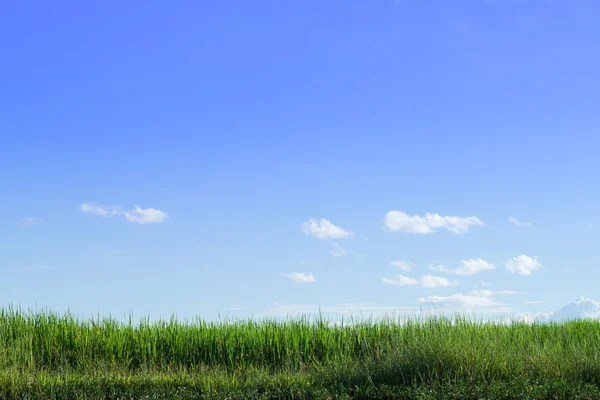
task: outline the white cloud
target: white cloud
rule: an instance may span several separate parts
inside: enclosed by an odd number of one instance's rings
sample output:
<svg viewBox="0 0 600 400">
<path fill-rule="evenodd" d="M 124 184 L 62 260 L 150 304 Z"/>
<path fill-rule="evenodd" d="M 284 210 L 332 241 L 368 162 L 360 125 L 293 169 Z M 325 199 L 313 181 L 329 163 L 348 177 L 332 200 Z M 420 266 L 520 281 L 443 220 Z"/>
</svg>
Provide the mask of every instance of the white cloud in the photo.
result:
<svg viewBox="0 0 600 400">
<path fill-rule="evenodd" d="M 352 233 L 343 229 L 335 225 L 328 220 L 323 218 L 319 221 L 313 218 L 303 223 L 302 226 L 303 231 L 306 235 L 314 237 L 321 240 L 334 239 L 346 238 L 352 235 Z"/>
<path fill-rule="evenodd" d="M 524 227 L 531 226 L 531 223 L 529 222 L 521 222 L 517 219 L 513 217 L 508 217 L 508 220 L 512 223 L 518 226 L 522 226 Z"/>
<path fill-rule="evenodd" d="M 436 266 L 429 266 L 429 269 L 435 271 L 444 273 L 448 273 L 452 272 L 447 266 L 443 265 L 438 265 Z"/>
<path fill-rule="evenodd" d="M 81 212 L 90 213 L 101 216 L 112 216 L 119 215 L 121 211 L 119 207 L 91 204 L 93 203 L 82 203 L 79 208 Z"/>
<path fill-rule="evenodd" d="M 337 243 L 334 243 L 331 253 L 333 256 L 340 257 L 347 256 L 349 253 L 349 251 L 343 248 L 336 242 Z"/>
<path fill-rule="evenodd" d="M 458 285 L 458 282 L 454 281 L 450 281 L 443 277 L 439 277 L 428 275 L 424 275 L 426 276 L 422 276 L 420 281 L 422 286 L 425 288 L 449 287 Z"/>
<path fill-rule="evenodd" d="M 425 298 L 423 296 L 417 300 L 424 305 L 437 306 L 435 305 L 444 306 L 448 306 L 454 308 L 465 309 L 484 308 L 503 305 L 503 304 L 492 300 L 488 297 L 469 295 L 465 295 L 461 293 L 448 296 L 429 296 Z"/>
<path fill-rule="evenodd" d="M 314 283 L 317 281 L 316 280 L 312 273 L 308 274 L 296 272 L 292 272 L 294 273 L 285 274 L 281 274 L 289 278 L 293 281 L 294 284 L 303 284 Z"/>
<path fill-rule="evenodd" d="M 424 217 L 416 215 L 412 216 L 400 211 L 393 210 L 386 213 L 384 223 L 389 230 L 394 231 L 418 234 L 430 234 L 435 232 L 441 228 L 445 228 L 450 231 L 457 234 L 462 234 L 466 233 L 471 225 L 478 226 L 484 225 L 483 221 L 476 217 L 441 216 L 437 214 L 426 213 Z"/>
<path fill-rule="evenodd" d="M 399 274 L 392 278 L 384 278 L 383 277 L 382 282 L 386 284 L 398 286 L 405 286 L 416 285 L 419 283 L 416 279 L 404 276 Z"/>
<path fill-rule="evenodd" d="M 161 223 L 165 221 L 168 217 L 166 213 L 160 210 L 152 208 L 148 208 L 144 209 L 136 205 L 134 210 L 123 213 L 128 222 L 134 222 L 141 225 L 149 223 Z"/>
<path fill-rule="evenodd" d="M 415 268 L 415 264 L 411 262 L 405 261 L 394 261 L 390 264 L 398 268 L 407 272 L 413 271 L 411 270 Z"/>
<path fill-rule="evenodd" d="M 474 275 L 482 271 L 490 270 L 494 270 L 495 266 L 489 263 L 483 259 L 479 258 L 480 259 L 473 259 L 461 260 L 461 266 L 457 269 L 453 272 L 460 275 Z"/>
<path fill-rule="evenodd" d="M 521 256 L 514 257 L 508 261 L 505 266 L 508 271 L 512 273 L 516 273 L 522 275 L 530 276 L 535 271 L 541 268 L 542 264 L 537 260 L 537 257 L 532 258 L 526 255 L 519 255 Z"/>
</svg>

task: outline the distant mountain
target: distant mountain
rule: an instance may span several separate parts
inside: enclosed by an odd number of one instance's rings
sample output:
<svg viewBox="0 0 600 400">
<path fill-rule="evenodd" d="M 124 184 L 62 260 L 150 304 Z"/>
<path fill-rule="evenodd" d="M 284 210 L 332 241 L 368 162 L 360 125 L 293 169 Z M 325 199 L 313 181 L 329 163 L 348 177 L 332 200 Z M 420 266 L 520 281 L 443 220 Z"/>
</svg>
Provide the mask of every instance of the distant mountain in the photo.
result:
<svg viewBox="0 0 600 400">
<path fill-rule="evenodd" d="M 529 313 L 520 314 L 520 320 L 526 322 L 545 322 L 554 321 L 558 322 L 575 319 L 600 319 L 600 303 L 594 301 L 580 296 L 579 300 L 574 301 L 551 313 L 537 313 L 533 314 Z"/>
<path fill-rule="evenodd" d="M 581 297 L 579 299 L 557 310 L 552 314 L 551 319 L 555 321 L 562 321 L 570 319 L 588 318 L 593 319 L 600 319 L 600 304 L 592 300 Z"/>
</svg>

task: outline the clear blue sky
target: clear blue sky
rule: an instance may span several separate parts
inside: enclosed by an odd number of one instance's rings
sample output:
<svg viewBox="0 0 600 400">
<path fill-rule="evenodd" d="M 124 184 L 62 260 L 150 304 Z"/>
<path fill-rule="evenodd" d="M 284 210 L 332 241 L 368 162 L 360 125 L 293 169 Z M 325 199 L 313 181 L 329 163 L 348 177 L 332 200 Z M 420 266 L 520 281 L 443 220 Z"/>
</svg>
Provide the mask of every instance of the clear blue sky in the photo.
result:
<svg viewBox="0 0 600 400">
<path fill-rule="evenodd" d="M 599 256 L 600 86 L 600 3 L 594 0 L 509 0 L 437 1 L 393 0 L 141 2 L 7 1 L 0 15 L 0 243 L 0 304 L 69 310 L 85 315 L 130 313 L 216 319 L 218 313 L 246 317 L 317 308 L 341 312 L 349 308 L 378 312 L 435 305 L 438 309 L 517 312 L 553 310 L 581 296 L 598 299 Z M 484 268 L 460 274 L 461 261 Z M 396 261 L 408 262 L 409 272 L 391 264 Z M 472 292 L 480 290 L 520 292 L 515 294 Z M 446 265 L 445 272 L 428 267 Z"/>
</svg>

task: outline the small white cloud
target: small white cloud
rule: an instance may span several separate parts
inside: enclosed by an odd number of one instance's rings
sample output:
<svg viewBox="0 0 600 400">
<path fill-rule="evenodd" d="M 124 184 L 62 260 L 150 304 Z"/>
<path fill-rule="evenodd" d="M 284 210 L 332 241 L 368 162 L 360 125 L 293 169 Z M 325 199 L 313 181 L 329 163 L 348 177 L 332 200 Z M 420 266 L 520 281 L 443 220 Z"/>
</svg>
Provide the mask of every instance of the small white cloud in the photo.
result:
<svg viewBox="0 0 600 400">
<path fill-rule="evenodd" d="M 165 221 L 168 217 L 166 213 L 160 210 L 152 208 L 148 208 L 144 209 L 136 205 L 134 210 L 123 213 L 128 222 L 134 222 L 141 225 L 149 223 L 161 223 Z"/>
<path fill-rule="evenodd" d="M 483 221 L 476 217 L 441 216 L 437 214 L 426 213 L 424 217 L 416 215 L 412 216 L 400 211 L 393 210 L 386 213 L 384 223 L 387 228 L 392 231 L 419 234 L 430 234 L 435 232 L 441 228 L 445 228 L 450 231 L 457 234 L 463 234 L 467 232 L 470 226 L 479 226 L 484 225 Z"/>
<path fill-rule="evenodd" d="M 328 220 L 323 218 L 319 221 L 313 218 L 303 223 L 302 226 L 303 231 L 307 236 L 311 236 L 321 240 L 334 239 L 346 238 L 352 235 L 352 233 L 343 229 L 335 225 Z"/>
<path fill-rule="evenodd" d="M 435 266 L 429 266 L 429 269 L 435 271 L 444 273 L 448 273 L 453 272 L 447 266 L 443 265 L 437 265 Z"/>
<path fill-rule="evenodd" d="M 415 267 L 415 264 L 411 262 L 405 261 L 394 261 L 390 264 L 398 268 L 407 272 L 411 272 Z"/>
<path fill-rule="evenodd" d="M 537 260 L 537 256 L 533 258 L 526 255 L 519 255 L 521 256 L 514 257 L 507 262 L 505 266 L 508 271 L 512 273 L 529 276 L 533 274 L 533 272 L 541 268 L 542 264 Z"/>
<path fill-rule="evenodd" d="M 294 284 L 303 284 L 314 283 L 316 282 L 316 278 L 314 277 L 312 273 L 308 274 L 296 272 L 292 272 L 294 273 L 285 274 L 281 274 L 292 280 Z"/>
<path fill-rule="evenodd" d="M 334 243 L 331 253 L 333 256 L 340 257 L 346 256 L 349 254 L 348 250 L 347 250 L 343 248 L 336 242 L 337 243 Z"/>
<path fill-rule="evenodd" d="M 120 211 L 119 207 L 91 204 L 93 203 L 82 203 L 79 208 L 81 212 L 90 213 L 101 216 L 112 216 L 119 215 Z"/>
<path fill-rule="evenodd" d="M 518 226 L 521 226 L 526 227 L 531 226 L 531 223 L 529 222 L 521 222 L 517 219 L 513 217 L 508 217 L 508 220 L 512 223 Z"/>
<path fill-rule="evenodd" d="M 494 270 L 495 266 L 489 263 L 483 259 L 479 258 L 480 259 L 473 259 L 461 260 L 461 266 L 457 269 L 453 271 L 459 275 L 474 275 L 482 271 L 490 270 Z"/>
<path fill-rule="evenodd" d="M 416 279 L 404 276 L 399 274 L 392 278 L 383 278 L 382 281 L 385 284 L 393 285 L 398 286 L 407 286 L 416 285 L 419 283 Z"/>
<path fill-rule="evenodd" d="M 438 277 L 429 275 L 421 276 L 421 285 L 425 288 L 430 288 L 449 287 L 458 285 L 458 282 L 454 281 L 450 281 L 443 277 Z"/>
<path fill-rule="evenodd" d="M 42 218 L 41 218 L 26 217 L 22 219 L 22 226 L 26 227 L 42 223 L 43 221 L 44 223 L 44 219 Z"/>
</svg>

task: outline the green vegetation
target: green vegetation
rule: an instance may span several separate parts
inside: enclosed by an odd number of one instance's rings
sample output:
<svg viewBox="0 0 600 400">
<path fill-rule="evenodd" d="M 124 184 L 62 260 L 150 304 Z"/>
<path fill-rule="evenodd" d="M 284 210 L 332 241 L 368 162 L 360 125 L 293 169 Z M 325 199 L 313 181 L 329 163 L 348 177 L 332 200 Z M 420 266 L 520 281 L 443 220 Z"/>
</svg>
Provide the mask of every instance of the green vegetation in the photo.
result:
<svg viewBox="0 0 600 400">
<path fill-rule="evenodd" d="M 400 320 L 356 321 L 334 325 L 322 318 L 275 321 L 180 322 L 174 319 L 153 323 L 143 320 L 138 324 L 120 323 L 112 319 L 80 321 L 70 315 L 22 311 L 11 308 L 0 310 L 0 399 L 143 399 L 218 399 L 320 399 L 339 398 L 380 399 L 437 399 L 441 398 L 472 399 L 498 398 L 507 399 L 600 399 L 600 323 L 596 321 L 574 321 L 559 324 L 485 323 L 462 317 Z"/>
</svg>

